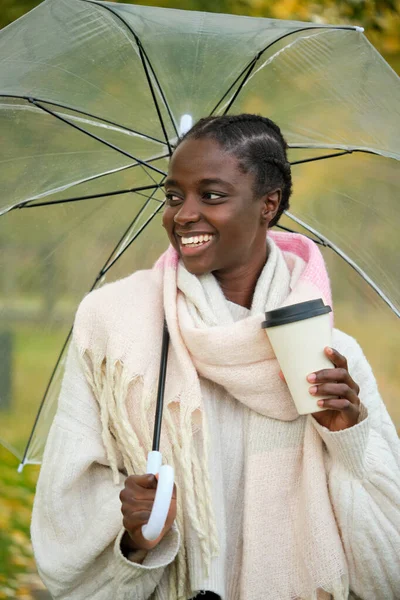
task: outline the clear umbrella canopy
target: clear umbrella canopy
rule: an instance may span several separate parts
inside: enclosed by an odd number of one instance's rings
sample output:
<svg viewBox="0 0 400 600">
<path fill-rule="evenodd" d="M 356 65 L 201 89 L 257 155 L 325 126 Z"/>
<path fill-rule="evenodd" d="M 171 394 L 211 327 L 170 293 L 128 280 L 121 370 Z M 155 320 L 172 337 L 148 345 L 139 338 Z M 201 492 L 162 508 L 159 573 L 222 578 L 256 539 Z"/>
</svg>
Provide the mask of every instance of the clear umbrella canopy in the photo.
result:
<svg viewBox="0 0 400 600">
<path fill-rule="evenodd" d="M 357 337 L 372 362 L 392 417 L 400 426 L 400 408 L 394 401 L 398 380 L 400 292 L 399 275 L 399 237 L 400 81 L 358 28 L 322 26 L 316 24 L 181 11 L 83 0 L 48 0 L 0 33 L 0 72 L 1 184 L 3 193 L 0 202 L 0 351 L 4 373 L 0 383 L 1 441 L 26 463 L 40 461 L 60 388 L 71 326 L 78 303 L 89 290 L 151 265 L 168 244 L 160 224 L 163 201 L 162 183 L 168 166 L 168 158 L 180 133 L 201 117 L 211 114 L 253 112 L 267 116 L 279 123 L 290 146 L 289 157 L 293 165 L 294 191 L 290 209 L 281 220 L 281 226 L 307 234 L 320 243 L 330 270 L 334 294 L 336 325 Z"/>
</svg>

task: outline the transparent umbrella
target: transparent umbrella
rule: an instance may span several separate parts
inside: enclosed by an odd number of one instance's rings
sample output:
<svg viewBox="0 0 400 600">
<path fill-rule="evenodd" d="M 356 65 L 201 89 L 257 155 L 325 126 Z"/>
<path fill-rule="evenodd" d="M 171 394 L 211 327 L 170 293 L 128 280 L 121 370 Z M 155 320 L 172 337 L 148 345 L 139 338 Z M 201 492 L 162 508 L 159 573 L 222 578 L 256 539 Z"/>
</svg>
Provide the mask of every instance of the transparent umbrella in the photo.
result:
<svg viewBox="0 0 400 600">
<path fill-rule="evenodd" d="M 0 33 L 1 204 L 0 209 L 0 364 L 4 372 L 0 380 L 1 441 L 25 463 L 39 463 L 56 406 L 74 313 L 86 292 L 141 268 L 148 268 L 168 244 L 159 223 L 164 199 L 162 187 L 170 155 L 179 135 L 199 118 L 211 114 L 254 112 L 270 117 L 280 125 L 289 144 L 294 180 L 292 207 L 282 218 L 280 227 L 306 234 L 320 244 L 330 269 L 335 300 L 336 325 L 358 337 L 374 367 L 392 417 L 399 425 L 400 411 L 391 398 L 397 390 L 400 315 L 399 238 L 400 80 L 358 28 L 201 13 L 83 0 L 48 0 Z"/>
</svg>

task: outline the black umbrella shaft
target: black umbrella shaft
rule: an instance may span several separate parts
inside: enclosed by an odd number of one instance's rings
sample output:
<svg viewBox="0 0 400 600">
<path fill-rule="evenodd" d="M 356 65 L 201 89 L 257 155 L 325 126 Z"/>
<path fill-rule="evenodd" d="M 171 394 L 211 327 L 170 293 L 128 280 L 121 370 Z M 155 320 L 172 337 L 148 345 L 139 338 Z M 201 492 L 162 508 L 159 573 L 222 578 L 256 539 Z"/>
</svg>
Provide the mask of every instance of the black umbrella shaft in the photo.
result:
<svg viewBox="0 0 400 600">
<path fill-rule="evenodd" d="M 168 350 L 169 344 L 169 333 L 167 327 L 166 321 L 164 321 L 160 366 L 158 390 L 157 395 L 157 400 L 155 420 L 152 451 L 159 451 L 161 430 L 165 386 L 167 365 Z"/>
</svg>

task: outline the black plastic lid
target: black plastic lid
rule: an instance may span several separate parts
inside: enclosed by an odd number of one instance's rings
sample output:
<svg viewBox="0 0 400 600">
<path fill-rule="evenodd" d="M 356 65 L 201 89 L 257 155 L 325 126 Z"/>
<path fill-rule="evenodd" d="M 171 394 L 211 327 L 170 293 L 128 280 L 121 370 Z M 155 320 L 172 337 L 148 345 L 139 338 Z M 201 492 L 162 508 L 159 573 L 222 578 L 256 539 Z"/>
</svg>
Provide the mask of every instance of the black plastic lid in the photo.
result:
<svg viewBox="0 0 400 600">
<path fill-rule="evenodd" d="M 331 307 L 325 304 L 321 298 L 320 299 L 303 302 L 273 310 L 265 313 L 265 320 L 262 324 L 262 328 L 268 328 L 307 319 L 328 313 L 332 311 Z"/>
</svg>

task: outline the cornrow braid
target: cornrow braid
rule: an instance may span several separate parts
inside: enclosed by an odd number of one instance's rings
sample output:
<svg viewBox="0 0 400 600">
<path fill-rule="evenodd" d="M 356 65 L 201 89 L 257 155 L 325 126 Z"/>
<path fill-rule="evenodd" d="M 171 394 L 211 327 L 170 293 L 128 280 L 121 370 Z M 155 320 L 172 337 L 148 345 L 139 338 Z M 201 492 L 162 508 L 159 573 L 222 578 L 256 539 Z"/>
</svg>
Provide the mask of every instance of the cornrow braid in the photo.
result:
<svg viewBox="0 0 400 600">
<path fill-rule="evenodd" d="M 278 125 L 268 118 L 259 115 L 243 113 L 238 115 L 213 116 L 200 119 L 179 141 L 178 145 L 188 138 L 197 138 L 210 137 L 216 140 L 224 149 L 238 158 L 241 170 L 245 173 L 250 172 L 254 174 L 254 193 L 257 198 L 277 189 L 281 189 L 282 196 L 278 211 L 274 219 L 270 222 L 269 227 L 276 225 L 282 213 L 289 208 L 289 201 L 292 191 L 292 183 L 291 168 L 287 158 L 287 144 Z"/>
</svg>

